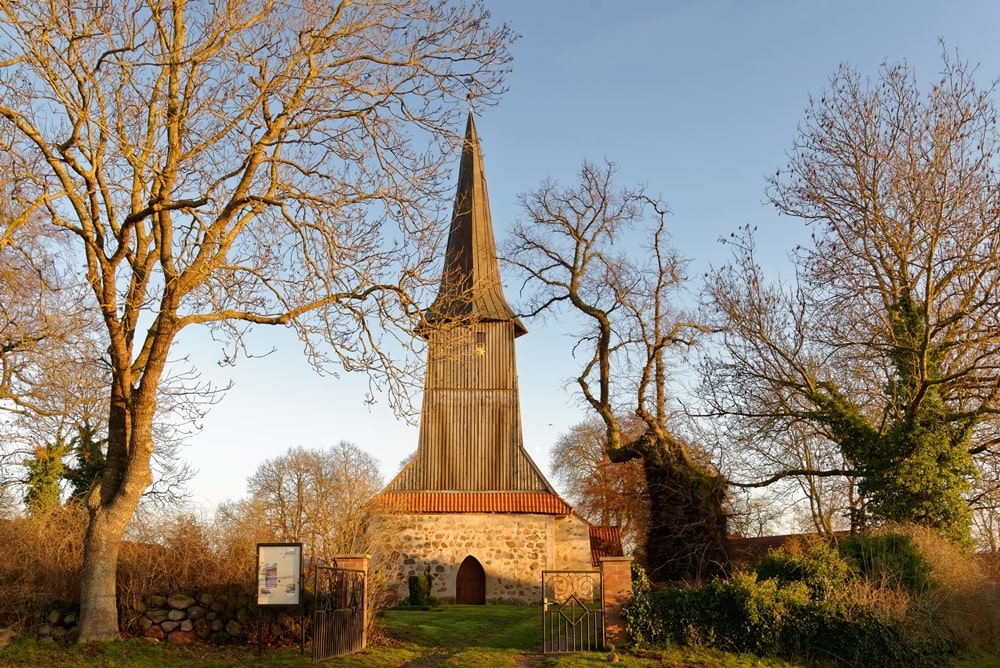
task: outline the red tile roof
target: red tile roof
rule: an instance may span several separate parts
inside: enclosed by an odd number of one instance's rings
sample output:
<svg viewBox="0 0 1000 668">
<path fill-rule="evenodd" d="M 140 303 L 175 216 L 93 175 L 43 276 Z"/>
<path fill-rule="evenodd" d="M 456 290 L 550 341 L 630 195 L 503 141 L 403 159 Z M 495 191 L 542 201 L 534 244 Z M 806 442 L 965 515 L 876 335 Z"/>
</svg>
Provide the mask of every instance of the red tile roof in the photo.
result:
<svg viewBox="0 0 1000 668">
<path fill-rule="evenodd" d="M 813 541 L 824 539 L 818 534 L 810 533 L 806 534 L 791 534 L 751 537 L 729 536 L 729 552 L 734 565 L 743 568 L 751 568 L 758 564 L 762 557 L 772 550 L 780 549 L 791 543 L 799 542 L 808 544 Z M 833 536 L 840 538 L 850 534 L 845 531 L 836 531 Z"/>
<path fill-rule="evenodd" d="M 590 543 L 592 559 L 592 563 L 595 567 L 600 565 L 600 559 L 603 557 L 619 557 L 624 556 L 621 541 L 620 528 L 616 526 L 602 526 L 590 525 Z"/>
<path fill-rule="evenodd" d="M 388 507 L 399 512 L 416 513 L 511 513 L 557 515 L 569 515 L 574 511 L 567 503 L 554 494 L 538 492 L 420 492 L 384 492 L 379 497 Z"/>
</svg>

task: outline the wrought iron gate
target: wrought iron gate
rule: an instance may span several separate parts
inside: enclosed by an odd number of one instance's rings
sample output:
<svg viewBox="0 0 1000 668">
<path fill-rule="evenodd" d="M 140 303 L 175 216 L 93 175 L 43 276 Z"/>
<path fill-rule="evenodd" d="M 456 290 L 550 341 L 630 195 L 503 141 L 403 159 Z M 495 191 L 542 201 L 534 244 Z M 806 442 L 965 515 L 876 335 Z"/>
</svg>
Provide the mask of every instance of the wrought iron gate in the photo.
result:
<svg viewBox="0 0 1000 668">
<path fill-rule="evenodd" d="M 316 606 L 313 619 L 312 663 L 361 651 L 366 647 L 365 601 L 366 573 L 361 570 L 317 566 L 315 577 Z"/>
<path fill-rule="evenodd" d="M 604 648 L 604 625 L 602 605 L 602 578 L 600 571 L 542 571 L 543 597 L 543 653 L 564 653 L 586 651 L 598 651 Z"/>
</svg>

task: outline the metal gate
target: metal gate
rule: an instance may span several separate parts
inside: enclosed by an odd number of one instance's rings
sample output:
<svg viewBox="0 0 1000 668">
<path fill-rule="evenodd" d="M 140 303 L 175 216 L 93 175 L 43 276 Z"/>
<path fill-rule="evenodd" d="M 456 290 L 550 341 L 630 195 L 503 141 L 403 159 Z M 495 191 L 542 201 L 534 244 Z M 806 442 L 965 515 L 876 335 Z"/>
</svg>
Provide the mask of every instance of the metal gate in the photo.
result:
<svg viewBox="0 0 1000 668">
<path fill-rule="evenodd" d="M 366 572 L 361 570 L 317 566 L 315 576 L 316 605 L 313 621 L 312 662 L 316 662 L 361 651 L 366 647 L 365 602 Z"/>
<path fill-rule="evenodd" d="M 602 578 L 600 571 L 542 571 L 543 601 L 543 653 L 563 653 L 587 651 L 598 651 L 604 648 L 604 625 L 602 605 Z"/>
</svg>

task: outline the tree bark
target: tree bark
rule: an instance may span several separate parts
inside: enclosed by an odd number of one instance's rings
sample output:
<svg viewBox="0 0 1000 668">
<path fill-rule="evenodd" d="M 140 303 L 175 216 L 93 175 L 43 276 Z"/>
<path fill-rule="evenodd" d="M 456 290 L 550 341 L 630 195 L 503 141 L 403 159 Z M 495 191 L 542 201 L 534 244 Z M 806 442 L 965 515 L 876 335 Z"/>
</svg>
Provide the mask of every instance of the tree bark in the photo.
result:
<svg viewBox="0 0 1000 668">
<path fill-rule="evenodd" d="M 98 642 L 120 640 L 117 608 L 116 575 L 119 546 L 131 514 L 121 509 L 96 508 L 91 510 L 89 523 L 84 542 L 84 557 L 81 578 L 79 642 Z"/>
<path fill-rule="evenodd" d="M 79 642 L 102 642 L 120 639 L 117 605 L 116 577 L 119 549 L 125 530 L 141 499 L 142 495 L 152 482 L 150 459 L 153 450 L 152 437 L 153 416 L 156 409 L 155 395 L 149 389 L 132 391 L 125 389 L 130 385 L 115 375 L 112 382 L 111 408 L 109 414 L 108 457 L 100 481 L 88 498 L 90 520 L 84 542 L 84 554 L 81 584 Z M 150 365 L 152 373 L 158 373 L 162 365 Z"/>
<path fill-rule="evenodd" d="M 628 445 L 608 453 L 612 461 L 621 462 L 640 457 L 643 463 L 650 505 L 648 529 L 645 551 L 645 565 L 650 578 L 657 582 L 698 581 L 725 575 L 729 569 L 728 541 L 725 478 L 703 467 L 685 455 L 681 445 L 654 436 L 648 431 Z"/>
</svg>

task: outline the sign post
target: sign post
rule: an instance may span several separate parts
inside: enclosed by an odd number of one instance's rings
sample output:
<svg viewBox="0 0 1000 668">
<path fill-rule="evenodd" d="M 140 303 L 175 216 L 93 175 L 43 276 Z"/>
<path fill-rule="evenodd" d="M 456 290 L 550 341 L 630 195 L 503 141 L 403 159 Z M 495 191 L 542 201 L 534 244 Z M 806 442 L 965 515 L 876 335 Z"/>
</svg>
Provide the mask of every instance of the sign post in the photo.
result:
<svg viewBox="0 0 1000 668">
<path fill-rule="evenodd" d="M 304 654 L 304 619 L 301 613 L 302 595 L 302 543 L 258 543 L 257 548 L 257 578 L 256 597 L 261 616 L 261 627 L 259 637 L 258 655 L 262 655 L 264 643 L 264 609 L 272 607 L 300 607 L 300 650 Z"/>
</svg>

